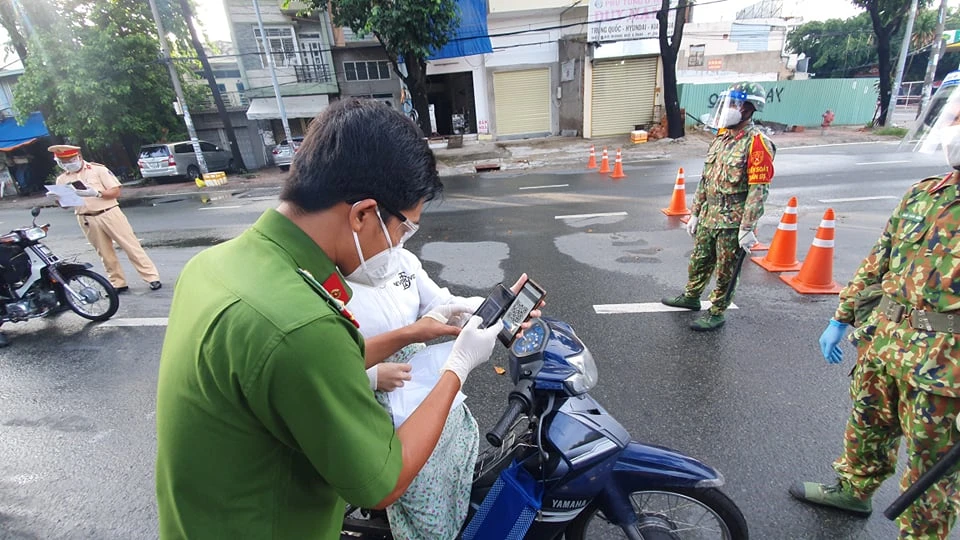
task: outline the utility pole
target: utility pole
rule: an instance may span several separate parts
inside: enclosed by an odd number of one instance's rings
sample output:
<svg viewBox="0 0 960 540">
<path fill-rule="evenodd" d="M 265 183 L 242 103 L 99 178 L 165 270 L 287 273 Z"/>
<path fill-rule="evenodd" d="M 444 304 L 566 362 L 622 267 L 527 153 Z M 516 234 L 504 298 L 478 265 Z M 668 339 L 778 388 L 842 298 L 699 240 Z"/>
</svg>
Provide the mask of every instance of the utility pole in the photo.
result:
<svg viewBox="0 0 960 540">
<path fill-rule="evenodd" d="M 945 18 L 947 7 L 947 0 L 941 0 L 935 33 L 936 42 L 932 45 L 923 86 L 921 102 L 917 112 L 917 118 L 929 103 L 932 85 L 936 72 L 938 66 L 939 60 L 943 53 L 944 43 L 943 35 L 945 28 Z"/>
<path fill-rule="evenodd" d="M 246 170 L 229 115 L 226 110 L 225 106 L 214 76 L 213 72 L 194 25 L 193 14 L 188 0 L 180 0 L 180 5 L 188 27 L 194 47 L 203 67 L 205 76 L 212 93 L 217 110 L 230 144 L 233 164 L 230 173 Z"/>
<path fill-rule="evenodd" d="M 178 74 L 170 58 L 167 46 L 166 37 L 162 24 L 158 8 L 157 9 L 156 0 L 149 0 L 149 2 L 159 35 L 159 41 L 163 61 L 168 67 L 177 98 L 183 113 L 184 119 L 200 170 L 201 174 L 206 174 L 208 170 L 199 142 L 190 113 L 189 112 L 187 103 L 184 97 Z"/>
<path fill-rule="evenodd" d="M 273 86 L 283 127 L 288 144 L 292 144 L 292 136 L 286 114 L 285 108 L 280 91 L 273 55 L 269 45 L 269 41 L 264 28 L 259 4 L 259 0 L 252 0 L 256 14 L 259 30 L 261 37 L 263 50 L 267 59 Z"/>
<path fill-rule="evenodd" d="M 895 78 L 887 111 L 886 126 L 892 126 L 906 62 L 909 51 L 909 46 L 915 19 L 918 8 L 918 0 L 912 0 L 907 23 L 903 40 Z"/>
</svg>

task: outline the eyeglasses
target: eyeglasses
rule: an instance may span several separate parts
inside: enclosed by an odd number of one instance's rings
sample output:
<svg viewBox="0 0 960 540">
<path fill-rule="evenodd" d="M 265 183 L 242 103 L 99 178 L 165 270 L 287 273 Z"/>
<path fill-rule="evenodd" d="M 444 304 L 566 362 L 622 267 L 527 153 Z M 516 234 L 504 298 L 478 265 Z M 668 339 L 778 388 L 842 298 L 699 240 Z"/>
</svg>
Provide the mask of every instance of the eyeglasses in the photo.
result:
<svg viewBox="0 0 960 540">
<path fill-rule="evenodd" d="M 383 204 L 378 202 L 378 206 L 391 215 L 397 218 L 401 223 L 404 228 L 404 231 L 401 236 L 399 243 L 403 244 L 411 238 L 419 229 L 419 225 L 409 220 L 408 218 L 398 211 L 394 210 Z"/>
</svg>

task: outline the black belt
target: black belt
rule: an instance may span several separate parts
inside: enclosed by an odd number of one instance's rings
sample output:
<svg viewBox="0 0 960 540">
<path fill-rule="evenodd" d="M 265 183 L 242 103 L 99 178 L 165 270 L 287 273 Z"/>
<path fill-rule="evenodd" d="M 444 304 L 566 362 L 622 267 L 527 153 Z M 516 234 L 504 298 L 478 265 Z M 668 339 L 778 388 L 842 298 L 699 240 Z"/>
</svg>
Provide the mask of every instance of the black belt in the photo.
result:
<svg viewBox="0 0 960 540">
<path fill-rule="evenodd" d="M 113 206 L 106 209 L 94 212 L 88 213 L 84 213 L 78 214 L 78 215 L 86 217 L 91 217 L 98 216 L 108 211 L 118 207 L 118 205 Z"/>
<path fill-rule="evenodd" d="M 878 308 L 885 318 L 898 324 L 905 319 L 909 319 L 910 326 L 915 329 L 931 332 L 952 333 L 960 333 L 960 314 L 952 312 L 946 313 L 916 309 L 903 305 L 885 295 L 881 300 Z"/>
<path fill-rule="evenodd" d="M 721 204 L 728 202 L 733 203 L 742 203 L 746 201 L 747 197 L 747 193 L 725 194 L 719 193 L 707 194 L 707 199 L 708 203 Z"/>
</svg>

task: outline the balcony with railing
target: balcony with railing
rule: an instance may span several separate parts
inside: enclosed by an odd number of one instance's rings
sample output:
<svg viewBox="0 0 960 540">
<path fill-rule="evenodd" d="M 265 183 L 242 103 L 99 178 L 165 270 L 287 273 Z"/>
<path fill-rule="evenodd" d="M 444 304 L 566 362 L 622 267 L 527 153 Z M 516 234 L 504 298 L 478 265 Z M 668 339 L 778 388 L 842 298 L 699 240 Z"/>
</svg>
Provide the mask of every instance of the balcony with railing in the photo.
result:
<svg viewBox="0 0 960 540">
<path fill-rule="evenodd" d="M 333 66 L 324 61 L 324 56 L 315 52 L 293 51 L 289 52 L 275 49 L 270 54 L 273 59 L 282 95 L 334 94 L 339 91 Z M 261 69 L 246 69 L 248 86 L 246 92 L 248 98 L 259 97 L 272 93 L 272 84 L 267 55 L 262 53 L 258 57 Z"/>
<path fill-rule="evenodd" d="M 221 91 L 220 95 L 227 110 L 245 110 L 249 105 L 249 100 L 244 92 L 238 91 Z M 216 105 L 212 93 L 208 90 L 203 101 L 200 105 L 201 111 L 216 111 Z"/>
</svg>

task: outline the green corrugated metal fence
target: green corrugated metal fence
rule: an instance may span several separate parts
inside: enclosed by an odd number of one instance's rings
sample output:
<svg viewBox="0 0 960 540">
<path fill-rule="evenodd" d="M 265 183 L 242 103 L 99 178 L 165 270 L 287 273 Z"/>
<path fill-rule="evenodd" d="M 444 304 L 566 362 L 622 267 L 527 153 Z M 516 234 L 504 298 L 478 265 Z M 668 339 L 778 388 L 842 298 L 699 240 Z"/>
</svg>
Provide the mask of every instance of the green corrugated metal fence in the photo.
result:
<svg viewBox="0 0 960 540">
<path fill-rule="evenodd" d="M 856 79 L 787 80 L 760 83 L 767 92 L 767 102 L 764 111 L 757 115 L 758 119 L 790 125 L 820 126 L 824 112 L 829 109 L 835 113 L 834 125 L 864 125 L 872 120 L 876 108 L 878 92 L 875 87 L 878 78 L 860 78 Z M 688 113 L 698 118 L 711 110 L 721 92 L 727 89 L 732 84 L 679 84 L 681 106 Z M 694 121 L 688 117 L 686 122 L 690 125 Z"/>
</svg>

